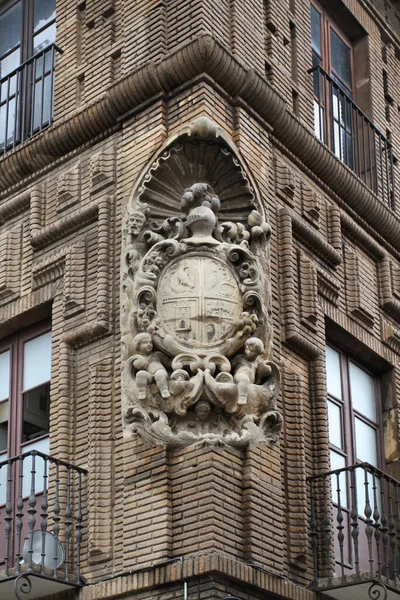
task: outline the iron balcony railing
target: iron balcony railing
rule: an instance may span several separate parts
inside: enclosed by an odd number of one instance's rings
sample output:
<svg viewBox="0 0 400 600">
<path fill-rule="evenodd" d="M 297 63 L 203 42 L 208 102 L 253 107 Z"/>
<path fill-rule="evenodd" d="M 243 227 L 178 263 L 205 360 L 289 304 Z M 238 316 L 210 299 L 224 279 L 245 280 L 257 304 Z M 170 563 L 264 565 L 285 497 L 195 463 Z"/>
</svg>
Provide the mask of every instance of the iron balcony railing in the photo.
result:
<svg viewBox="0 0 400 600">
<path fill-rule="evenodd" d="M 359 464 L 310 477 L 311 497 L 311 535 L 314 560 L 314 582 L 317 588 L 326 587 L 369 579 L 400 588 L 400 483 L 368 463 Z"/>
<path fill-rule="evenodd" d="M 368 187 L 372 189 L 391 210 L 395 211 L 396 207 L 394 164 L 395 160 L 391 143 L 372 123 L 355 103 L 350 96 L 337 81 L 318 65 L 308 71 L 313 74 L 314 90 L 314 123 L 315 135 L 321 142 L 325 143 L 334 154 L 360 177 Z"/>
<path fill-rule="evenodd" d="M 53 119 L 53 111 L 55 72 L 55 63 L 56 53 L 63 53 L 55 44 L 51 44 L 19 66 L 0 80 L 0 156 L 39 132 L 50 125 Z"/>
<path fill-rule="evenodd" d="M 78 586 L 83 584 L 81 573 L 81 553 L 83 530 L 82 498 L 85 470 L 36 451 L 31 451 L 0 463 L 0 597 L 2 597 L 2 582 L 31 575 Z"/>
</svg>

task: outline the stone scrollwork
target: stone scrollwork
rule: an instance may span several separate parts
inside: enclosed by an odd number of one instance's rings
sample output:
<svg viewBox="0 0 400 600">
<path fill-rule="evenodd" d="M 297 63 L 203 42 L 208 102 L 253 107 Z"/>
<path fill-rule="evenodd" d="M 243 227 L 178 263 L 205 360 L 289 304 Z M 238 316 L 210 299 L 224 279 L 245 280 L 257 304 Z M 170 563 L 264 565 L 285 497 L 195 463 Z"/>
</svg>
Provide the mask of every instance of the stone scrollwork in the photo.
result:
<svg viewBox="0 0 400 600">
<path fill-rule="evenodd" d="M 279 435 L 283 419 L 275 407 L 280 383 L 279 368 L 269 359 L 271 340 L 271 324 L 268 274 L 262 261 L 268 254 L 270 227 L 260 212 L 252 208 L 246 218 L 238 222 L 220 219 L 221 200 L 207 183 L 199 182 L 181 191 L 181 213 L 162 219 L 138 198 L 127 216 L 122 268 L 122 329 L 123 351 L 122 379 L 123 419 L 125 436 L 136 432 L 151 443 L 179 447 L 194 444 L 228 445 L 240 448 L 266 440 L 274 443 Z"/>
</svg>

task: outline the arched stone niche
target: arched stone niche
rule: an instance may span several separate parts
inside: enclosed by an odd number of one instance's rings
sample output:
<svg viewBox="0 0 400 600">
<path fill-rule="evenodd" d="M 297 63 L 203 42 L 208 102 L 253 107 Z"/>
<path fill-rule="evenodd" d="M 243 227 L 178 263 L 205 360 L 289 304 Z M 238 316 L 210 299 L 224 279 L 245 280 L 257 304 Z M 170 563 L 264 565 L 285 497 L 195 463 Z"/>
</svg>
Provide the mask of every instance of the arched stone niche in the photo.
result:
<svg viewBox="0 0 400 600">
<path fill-rule="evenodd" d="M 136 432 L 151 443 L 179 447 L 195 444 L 228 445 L 242 447 L 264 441 L 275 442 L 281 430 L 282 419 L 276 408 L 276 398 L 279 392 L 279 369 L 270 359 L 272 332 L 270 302 L 269 251 L 270 226 L 265 218 L 257 189 L 233 144 L 213 122 L 205 118 L 200 118 L 183 129 L 165 145 L 142 175 L 129 200 L 124 219 L 121 278 L 122 382 L 122 405 L 124 434 L 129 436 Z"/>
</svg>

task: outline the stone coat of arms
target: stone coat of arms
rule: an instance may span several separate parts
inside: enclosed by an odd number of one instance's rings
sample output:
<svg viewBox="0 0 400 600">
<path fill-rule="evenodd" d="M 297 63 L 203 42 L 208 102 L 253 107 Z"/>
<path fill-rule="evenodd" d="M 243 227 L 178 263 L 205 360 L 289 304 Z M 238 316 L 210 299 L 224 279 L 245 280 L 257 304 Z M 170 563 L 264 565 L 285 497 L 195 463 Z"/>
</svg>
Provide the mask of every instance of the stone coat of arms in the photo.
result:
<svg viewBox="0 0 400 600">
<path fill-rule="evenodd" d="M 183 191 L 180 215 L 167 218 L 161 224 L 153 221 L 150 208 L 144 203 L 138 203 L 128 217 L 127 226 L 128 241 L 123 259 L 122 308 L 123 316 L 123 368 L 122 373 L 123 419 L 126 436 L 135 431 L 152 443 L 176 447 L 194 444 L 228 445 L 241 447 L 264 440 L 277 441 L 283 419 L 276 409 L 276 398 L 279 392 L 279 370 L 273 362 L 267 359 L 271 334 L 270 317 L 263 301 L 268 284 L 259 259 L 268 243 L 271 228 L 258 211 L 251 210 L 246 223 L 219 222 L 220 200 L 207 183 L 197 183 Z"/>
</svg>

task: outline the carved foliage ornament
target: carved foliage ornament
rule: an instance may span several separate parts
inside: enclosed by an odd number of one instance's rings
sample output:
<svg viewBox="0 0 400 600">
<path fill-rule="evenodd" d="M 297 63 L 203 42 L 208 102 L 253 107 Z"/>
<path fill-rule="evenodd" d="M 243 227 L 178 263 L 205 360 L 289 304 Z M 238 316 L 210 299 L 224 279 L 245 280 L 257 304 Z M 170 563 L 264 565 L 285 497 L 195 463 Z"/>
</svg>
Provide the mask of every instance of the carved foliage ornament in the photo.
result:
<svg viewBox="0 0 400 600">
<path fill-rule="evenodd" d="M 183 191 L 180 214 L 167 218 L 161 223 L 154 220 L 148 205 L 139 201 L 127 217 L 126 244 L 123 259 L 122 302 L 123 356 L 122 384 L 124 429 L 127 436 L 136 431 L 148 442 L 178 447 L 193 444 L 229 445 L 239 447 L 265 440 L 276 441 L 281 428 L 281 416 L 276 409 L 276 398 L 279 392 L 279 369 L 268 358 L 271 335 L 270 317 L 264 297 L 268 287 L 260 259 L 266 252 L 271 229 L 259 212 L 251 210 L 245 223 L 219 222 L 218 215 L 221 202 L 207 183 L 196 183 Z"/>
</svg>

